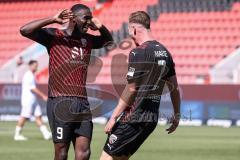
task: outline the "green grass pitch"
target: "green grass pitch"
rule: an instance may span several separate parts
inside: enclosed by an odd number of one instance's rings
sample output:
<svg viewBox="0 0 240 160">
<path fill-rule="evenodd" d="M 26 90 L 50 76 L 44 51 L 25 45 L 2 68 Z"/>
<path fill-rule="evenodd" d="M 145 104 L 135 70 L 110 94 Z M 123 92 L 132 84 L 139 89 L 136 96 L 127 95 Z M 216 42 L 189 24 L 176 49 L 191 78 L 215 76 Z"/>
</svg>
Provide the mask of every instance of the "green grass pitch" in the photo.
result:
<svg viewBox="0 0 240 160">
<path fill-rule="evenodd" d="M 157 127 L 153 134 L 152 134 L 138 151 L 131 159 L 134 160 L 204 160 L 202 159 L 211 160 L 239 160 L 240 156 L 240 128 L 234 127 L 229 128 L 211 127 L 179 127 L 175 133 L 171 135 L 169 135 L 164 131 L 166 127 Z M 13 139 L 13 135 L 16 122 L 0 122 L 0 160 L 49 160 L 53 159 L 53 146 L 51 141 L 44 141 L 37 127 L 32 123 L 27 123 L 24 129 L 23 134 L 29 138 L 29 140 L 25 142 L 15 142 Z M 106 136 L 103 132 L 103 125 L 95 125 L 91 149 L 92 151 L 91 160 L 97 160 L 100 155 Z M 69 159 L 74 159 L 72 145 L 69 152 Z"/>
</svg>

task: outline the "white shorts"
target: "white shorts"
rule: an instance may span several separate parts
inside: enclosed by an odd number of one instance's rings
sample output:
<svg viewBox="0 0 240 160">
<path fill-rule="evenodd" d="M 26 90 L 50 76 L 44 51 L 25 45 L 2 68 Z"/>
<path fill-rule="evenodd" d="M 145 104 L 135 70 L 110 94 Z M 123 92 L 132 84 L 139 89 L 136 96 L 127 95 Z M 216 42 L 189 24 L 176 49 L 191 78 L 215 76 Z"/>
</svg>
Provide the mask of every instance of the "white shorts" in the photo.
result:
<svg viewBox="0 0 240 160">
<path fill-rule="evenodd" d="M 41 106 L 37 103 L 39 102 L 33 102 L 35 103 L 23 104 L 22 103 L 21 114 L 19 114 L 23 117 L 27 118 L 31 118 L 32 115 L 36 116 L 40 116 L 42 115 Z"/>
</svg>

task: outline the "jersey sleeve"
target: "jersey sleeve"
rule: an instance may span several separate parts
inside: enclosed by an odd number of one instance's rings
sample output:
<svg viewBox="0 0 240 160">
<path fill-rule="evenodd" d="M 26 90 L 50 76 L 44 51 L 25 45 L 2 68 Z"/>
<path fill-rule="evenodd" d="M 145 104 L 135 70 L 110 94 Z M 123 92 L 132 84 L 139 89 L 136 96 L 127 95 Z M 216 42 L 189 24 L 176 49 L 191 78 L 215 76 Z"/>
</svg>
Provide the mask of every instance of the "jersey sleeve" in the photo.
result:
<svg viewBox="0 0 240 160">
<path fill-rule="evenodd" d="M 25 36 L 30 39 L 47 47 L 48 47 L 55 35 L 55 33 L 56 29 L 52 28 L 41 28 L 33 32 L 28 35 Z"/>
<path fill-rule="evenodd" d="M 128 70 L 127 75 L 127 79 L 128 83 L 137 82 L 140 78 L 141 80 L 141 78 L 143 74 L 143 68 L 142 68 L 144 61 L 143 57 L 142 57 L 144 54 L 140 52 L 144 52 L 144 50 L 140 49 L 135 49 L 131 51 L 129 55 Z"/>
<path fill-rule="evenodd" d="M 92 44 L 92 48 L 94 49 L 98 49 L 101 48 L 110 43 L 113 42 L 113 39 L 111 34 L 108 29 L 104 26 L 102 26 L 99 30 L 100 34 L 101 34 L 100 36 L 96 36 L 89 34 L 88 35 L 90 38 Z"/>
<path fill-rule="evenodd" d="M 167 64 L 168 70 L 167 71 L 166 78 L 168 78 L 176 75 L 175 68 L 175 64 L 173 60 L 171 55 L 169 53 L 168 66 Z"/>
</svg>

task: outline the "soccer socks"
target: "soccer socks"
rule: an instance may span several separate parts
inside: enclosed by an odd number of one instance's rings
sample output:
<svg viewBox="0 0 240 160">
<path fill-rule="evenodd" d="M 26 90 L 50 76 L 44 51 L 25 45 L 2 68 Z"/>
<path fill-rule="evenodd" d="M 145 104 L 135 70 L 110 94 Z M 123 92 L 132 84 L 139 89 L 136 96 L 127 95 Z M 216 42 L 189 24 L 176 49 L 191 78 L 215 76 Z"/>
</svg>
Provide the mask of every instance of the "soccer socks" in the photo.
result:
<svg viewBox="0 0 240 160">
<path fill-rule="evenodd" d="M 18 141 L 27 140 L 27 138 L 25 136 L 21 135 L 22 127 L 16 126 L 15 132 L 14 139 Z M 45 125 L 42 125 L 39 127 L 44 139 L 47 140 L 51 139 L 52 135 L 51 137 L 51 131 L 50 133 Z"/>
<path fill-rule="evenodd" d="M 47 140 L 51 139 L 51 133 L 50 133 L 45 125 L 41 125 L 40 128 L 40 130 L 45 140 Z"/>
<path fill-rule="evenodd" d="M 24 136 L 22 135 L 21 134 L 22 127 L 16 126 L 14 138 L 14 140 L 19 141 L 24 141 L 28 139 Z"/>
<path fill-rule="evenodd" d="M 40 131 L 41 131 L 43 135 L 48 133 L 48 130 L 46 126 L 45 125 L 41 125 L 40 127 Z"/>
<path fill-rule="evenodd" d="M 22 128 L 23 127 L 16 126 L 15 132 L 15 136 L 20 135 Z"/>
</svg>

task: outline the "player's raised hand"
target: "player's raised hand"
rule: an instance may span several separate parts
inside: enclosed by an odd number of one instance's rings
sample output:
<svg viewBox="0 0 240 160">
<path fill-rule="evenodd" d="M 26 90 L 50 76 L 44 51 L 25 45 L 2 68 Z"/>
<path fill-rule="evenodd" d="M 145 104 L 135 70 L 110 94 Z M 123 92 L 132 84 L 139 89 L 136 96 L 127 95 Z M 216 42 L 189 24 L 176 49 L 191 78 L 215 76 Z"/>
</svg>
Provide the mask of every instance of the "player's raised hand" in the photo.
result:
<svg viewBox="0 0 240 160">
<path fill-rule="evenodd" d="M 73 15 L 72 11 L 68 10 L 70 9 L 66 9 L 56 14 L 53 18 L 56 23 L 62 24 L 66 23 L 72 18 L 73 18 L 74 15 Z"/>
<path fill-rule="evenodd" d="M 91 23 L 89 27 L 91 30 L 97 30 L 101 28 L 102 26 L 102 24 L 100 20 L 94 17 L 94 18 L 91 19 Z"/>
<path fill-rule="evenodd" d="M 169 133 L 167 134 L 170 134 L 175 131 L 179 124 L 180 117 L 177 113 L 177 115 L 173 116 L 170 123 L 171 123 L 171 126 L 167 129 L 165 130 Z"/>
<path fill-rule="evenodd" d="M 111 118 L 107 123 L 105 127 L 105 132 L 106 134 L 110 134 L 114 125 L 115 125 L 116 121 L 115 119 Z"/>
</svg>

